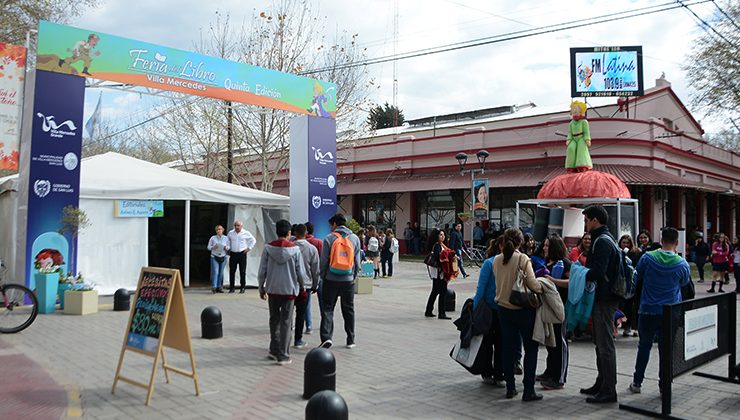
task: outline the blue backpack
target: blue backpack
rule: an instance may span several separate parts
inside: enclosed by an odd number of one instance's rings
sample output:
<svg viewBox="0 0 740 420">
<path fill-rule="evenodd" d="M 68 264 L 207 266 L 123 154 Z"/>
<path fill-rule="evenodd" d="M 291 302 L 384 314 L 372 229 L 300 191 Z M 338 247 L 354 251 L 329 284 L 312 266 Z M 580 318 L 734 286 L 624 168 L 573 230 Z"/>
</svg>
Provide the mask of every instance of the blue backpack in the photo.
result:
<svg viewBox="0 0 740 420">
<path fill-rule="evenodd" d="M 618 272 L 616 277 L 613 281 L 609 281 L 609 290 L 615 295 L 621 298 L 630 299 L 634 297 L 636 289 L 635 269 L 632 265 L 631 259 L 629 257 L 623 250 L 620 250 L 613 238 L 608 235 L 601 235 L 596 241 L 604 237 L 606 237 L 616 251 L 620 259 L 618 266 Z"/>
</svg>

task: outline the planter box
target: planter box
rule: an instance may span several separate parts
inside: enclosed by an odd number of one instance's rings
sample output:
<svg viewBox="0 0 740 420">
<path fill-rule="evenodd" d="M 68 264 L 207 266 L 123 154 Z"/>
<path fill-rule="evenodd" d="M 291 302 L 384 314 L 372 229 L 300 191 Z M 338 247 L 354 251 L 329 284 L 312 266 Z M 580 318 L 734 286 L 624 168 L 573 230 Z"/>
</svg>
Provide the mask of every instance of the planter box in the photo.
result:
<svg viewBox="0 0 740 420">
<path fill-rule="evenodd" d="M 369 277 L 357 277 L 355 281 L 355 294 L 372 294 L 373 286 L 373 278 Z"/>
<path fill-rule="evenodd" d="M 34 278 L 39 305 L 39 313 L 46 314 L 53 313 L 56 309 L 56 305 L 59 282 L 59 274 L 55 273 L 49 274 L 35 273 Z"/>
<path fill-rule="evenodd" d="M 64 314 L 80 315 L 84 315 L 98 312 L 98 292 L 94 290 L 90 291 L 79 291 L 67 290 L 65 293 L 65 301 Z"/>
</svg>

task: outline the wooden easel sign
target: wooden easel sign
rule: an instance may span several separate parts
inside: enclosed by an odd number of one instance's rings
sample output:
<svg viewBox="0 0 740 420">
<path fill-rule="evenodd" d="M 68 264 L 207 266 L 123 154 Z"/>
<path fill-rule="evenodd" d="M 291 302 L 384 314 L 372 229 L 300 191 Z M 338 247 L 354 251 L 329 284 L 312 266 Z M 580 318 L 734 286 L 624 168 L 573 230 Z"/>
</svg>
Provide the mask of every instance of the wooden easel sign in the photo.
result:
<svg viewBox="0 0 740 420">
<path fill-rule="evenodd" d="M 114 393 L 119 380 L 147 389 L 146 405 L 149 405 L 153 391 L 158 361 L 161 357 L 166 380 L 169 384 L 169 371 L 193 378 L 196 397 L 200 394 L 190 334 L 187 322 L 183 288 L 181 283 L 179 270 L 153 267 L 142 267 L 133 306 L 130 315 L 111 392 Z M 126 350 L 142 354 L 153 358 L 152 370 L 148 384 L 131 379 L 120 374 Z M 191 365 L 191 371 L 187 371 L 168 365 L 165 358 L 164 347 L 172 348 L 189 354 Z"/>
</svg>

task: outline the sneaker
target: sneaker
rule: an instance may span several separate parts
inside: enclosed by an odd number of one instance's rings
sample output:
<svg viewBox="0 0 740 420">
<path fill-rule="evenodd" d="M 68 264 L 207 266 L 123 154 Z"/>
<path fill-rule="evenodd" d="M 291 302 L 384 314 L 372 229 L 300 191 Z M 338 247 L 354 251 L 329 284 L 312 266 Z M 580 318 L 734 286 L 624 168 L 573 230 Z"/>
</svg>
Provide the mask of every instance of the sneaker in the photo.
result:
<svg viewBox="0 0 740 420">
<path fill-rule="evenodd" d="M 499 388 L 503 388 L 506 386 L 505 385 L 502 381 L 498 380 L 491 376 L 485 376 L 481 375 L 482 381 L 485 384 L 493 386 Z"/>
<path fill-rule="evenodd" d="M 333 343 L 331 339 L 327 339 L 321 343 L 319 347 L 328 349 L 329 348 L 331 347 Z"/>
<path fill-rule="evenodd" d="M 268 357 L 268 359 L 277 361 L 278 359 L 276 355 L 271 353 L 268 353 L 267 359 Z"/>
<path fill-rule="evenodd" d="M 699 279 L 697 283 L 703 283 L 706 281 L 703 279 Z"/>
<path fill-rule="evenodd" d="M 350 342 L 346 344 L 346 348 L 348 349 L 352 349 L 356 347 L 356 344 L 354 342 Z"/>
<path fill-rule="evenodd" d="M 292 363 L 292 359 L 288 358 L 286 359 L 278 360 L 276 364 L 281 366 L 288 365 Z"/>
<path fill-rule="evenodd" d="M 638 385 L 634 383 L 630 383 L 629 387 L 629 391 L 634 394 L 640 394 L 641 392 L 641 385 Z"/>
<path fill-rule="evenodd" d="M 301 349 L 307 347 L 307 345 L 305 341 L 301 340 L 296 342 L 295 343 L 293 347 L 296 348 Z"/>
<path fill-rule="evenodd" d="M 308 334 L 308 335 L 312 334 L 312 328 L 308 328 L 306 329 L 304 334 Z"/>
<path fill-rule="evenodd" d="M 629 337 L 633 335 L 633 334 L 632 330 L 628 328 L 629 329 L 625 329 L 622 334 L 624 338 L 625 337 Z"/>
<path fill-rule="evenodd" d="M 632 335 L 634 337 L 638 337 L 639 335 L 637 330 L 633 330 Z"/>
</svg>

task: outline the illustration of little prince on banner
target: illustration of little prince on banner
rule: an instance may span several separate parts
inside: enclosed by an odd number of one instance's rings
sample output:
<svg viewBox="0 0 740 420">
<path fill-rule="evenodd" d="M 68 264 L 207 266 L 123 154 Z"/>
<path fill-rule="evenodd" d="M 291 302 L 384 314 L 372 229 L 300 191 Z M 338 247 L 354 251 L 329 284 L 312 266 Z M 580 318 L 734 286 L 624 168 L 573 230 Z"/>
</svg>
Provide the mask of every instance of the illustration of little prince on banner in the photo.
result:
<svg viewBox="0 0 740 420">
<path fill-rule="evenodd" d="M 565 166 L 567 172 L 584 172 L 592 169 L 592 162 L 589 151 L 591 144 L 591 140 L 589 124 L 586 118 L 587 105 L 583 102 L 577 101 L 573 101 L 570 106 L 571 120 L 568 127 L 568 131 L 566 143 L 567 148 Z"/>
</svg>

